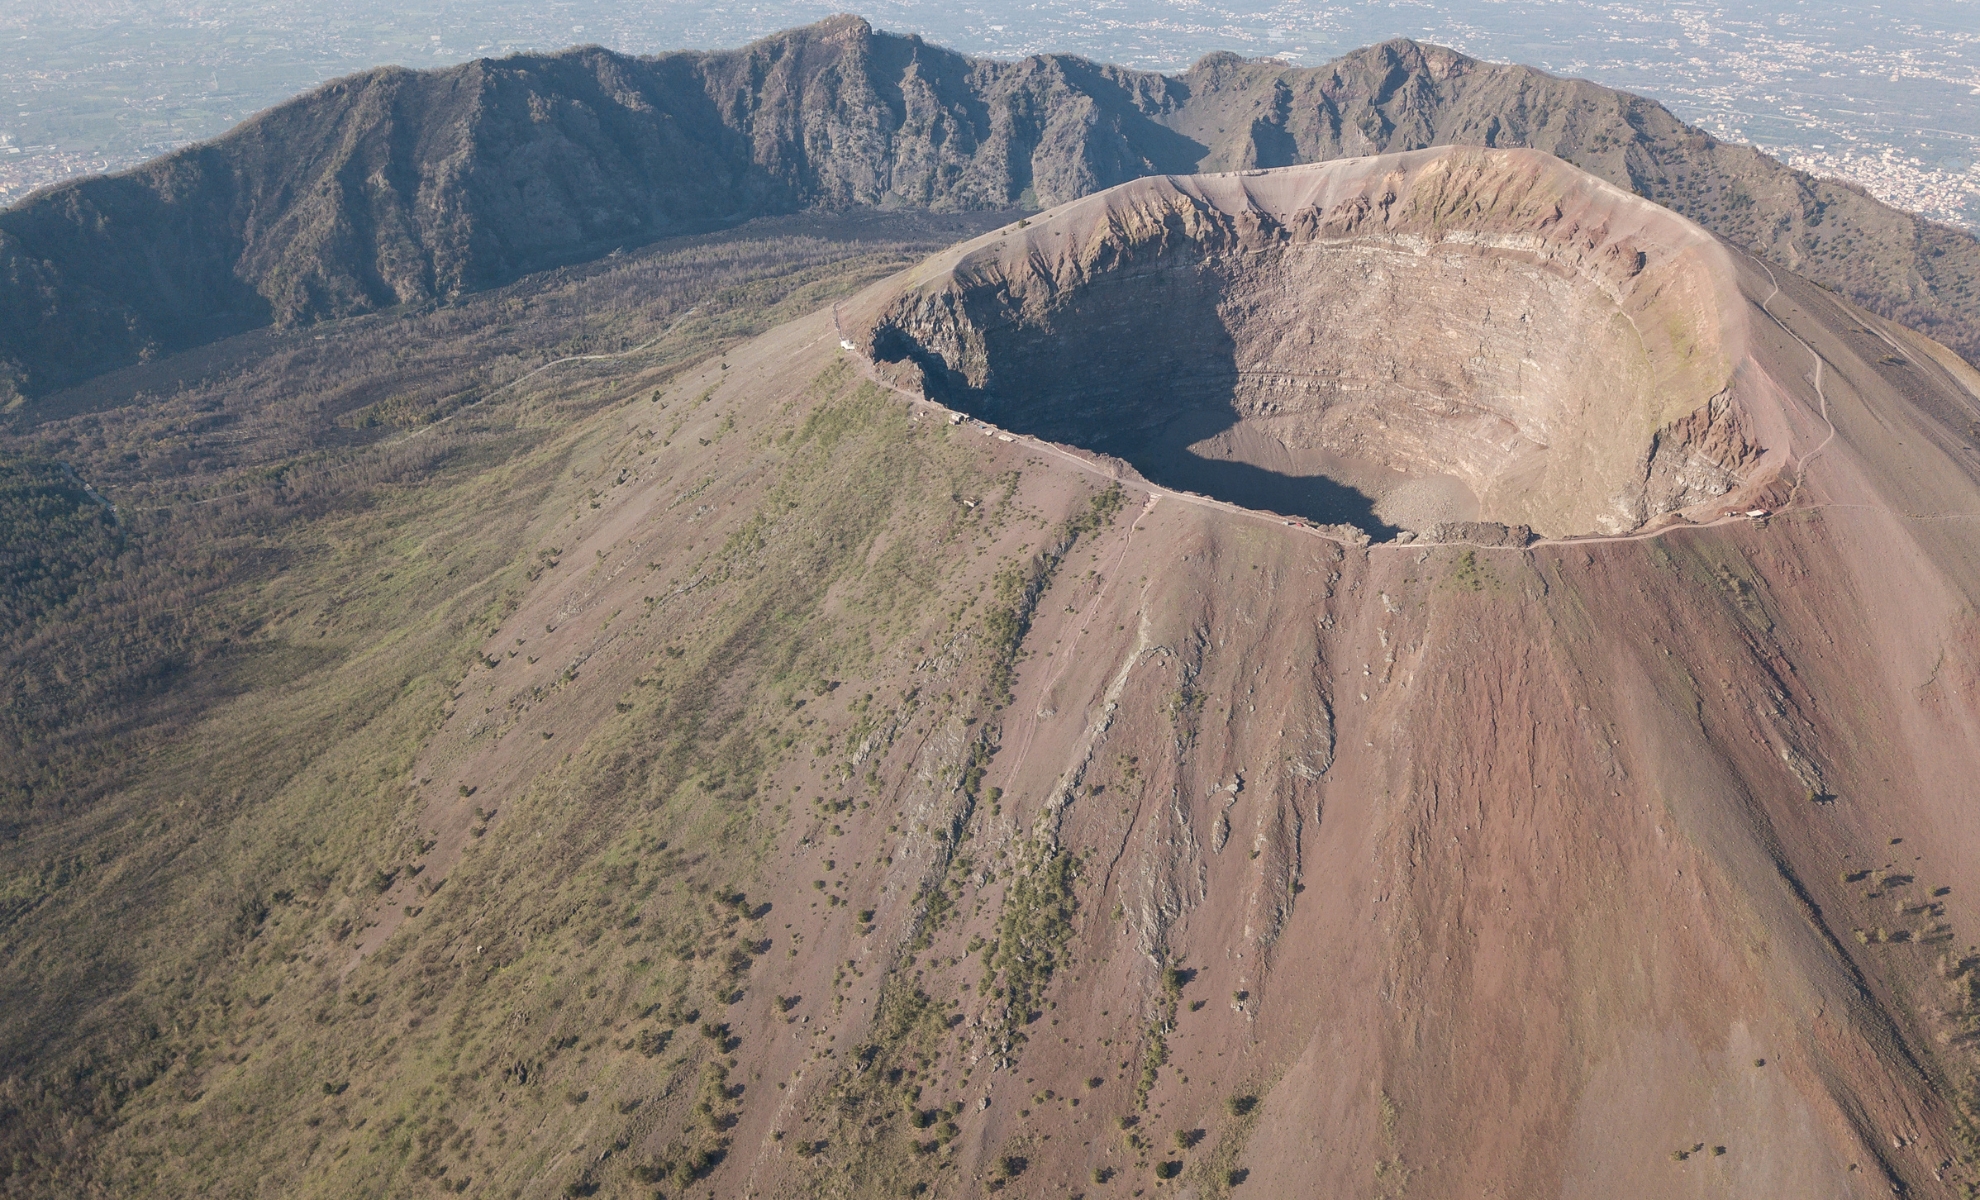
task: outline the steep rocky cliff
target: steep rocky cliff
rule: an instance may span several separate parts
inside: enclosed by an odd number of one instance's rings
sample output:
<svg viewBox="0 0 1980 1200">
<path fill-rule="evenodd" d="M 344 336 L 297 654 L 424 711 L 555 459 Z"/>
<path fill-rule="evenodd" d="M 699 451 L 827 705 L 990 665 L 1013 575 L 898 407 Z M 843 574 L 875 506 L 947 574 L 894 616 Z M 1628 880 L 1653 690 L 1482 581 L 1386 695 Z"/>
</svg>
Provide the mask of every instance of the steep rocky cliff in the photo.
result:
<svg viewBox="0 0 1980 1200">
<path fill-rule="evenodd" d="M 970 58 L 842 16 L 734 51 L 631 58 L 592 47 L 421 72 L 385 68 L 337 81 L 253 119 L 225 136 L 117 176 L 63 184 L 0 214 L 0 408 L 102 371 L 266 323 L 284 325 L 449 297 L 661 237 L 808 206 L 975 208 L 1052 205 L 1143 175 L 1279 165 L 1448 143 L 1541 148 L 1691 217 L 1713 231 L 1972 355 L 1980 352 L 1980 246 L 1970 236 L 1898 213 L 1843 185 L 1815 180 L 1685 126 L 1657 104 L 1608 89 L 1407 42 L 1386 43 L 1312 70 L 1215 54 L 1176 78 L 1042 55 L 1011 64 Z"/>
<path fill-rule="evenodd" d="M 898 291 L 848 307 L 841 317 L 854 342 L 879 361 L 906 364 L 924 394 L 1016 430 L 1122 457 L 1152 480 L 1263 509 L 1408 536 L 1442 523 L 1482 521 L 1552 535 L 1626 532 L 1664 515 L 1694 508 L 1718 517 L 1730 493 L 1764 486 L 1763 453 L 1749 434 L 1757 420 L 1738 359 L 1746 337 L 1730 251 L 1700 227 L 1540 152 L 1448 147 L 1285 168 L 1133 181 L 957 247 L 916 271 Z"/>
</svg>

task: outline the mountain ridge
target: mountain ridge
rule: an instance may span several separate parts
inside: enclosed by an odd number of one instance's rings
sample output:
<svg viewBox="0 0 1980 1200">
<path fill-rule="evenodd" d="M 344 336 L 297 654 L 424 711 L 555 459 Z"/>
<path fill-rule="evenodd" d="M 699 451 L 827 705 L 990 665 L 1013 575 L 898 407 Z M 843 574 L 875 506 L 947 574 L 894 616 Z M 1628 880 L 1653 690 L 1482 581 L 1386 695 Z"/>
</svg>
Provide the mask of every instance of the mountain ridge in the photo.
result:
<svg viewBox="0 0 1980 1200">
<path fill-rule="evenodd" d="M 0 409 L 110 369 L 262 325 L 288 326 L 407 304 L 443 302 L 544 269 L 757 215 L 860 206 L 968 209 L 1051 205 L 1141 176 L 1266 167 L 1455 143 L 1542 149 L 1692 218 L 1722 236 L 1974 357 L 1980 354 L 1980 241 L 1886 207 L 1849 185 L 1815 179 L 1685 125 L 1652 100 L 1405 40 L 1382 43 L 1312 69 L 1218 53 L 1173 77 L 1053 54 L 1006 62 L 972 58 L 842 15 L 734 50 L 635 58 L 592 47 L 421 71 L 387 67 L 341 79 L 251 119 L 230 133 L 114 177 L 79 180 L 38 193 L 0 215 Z"/>
</svg>

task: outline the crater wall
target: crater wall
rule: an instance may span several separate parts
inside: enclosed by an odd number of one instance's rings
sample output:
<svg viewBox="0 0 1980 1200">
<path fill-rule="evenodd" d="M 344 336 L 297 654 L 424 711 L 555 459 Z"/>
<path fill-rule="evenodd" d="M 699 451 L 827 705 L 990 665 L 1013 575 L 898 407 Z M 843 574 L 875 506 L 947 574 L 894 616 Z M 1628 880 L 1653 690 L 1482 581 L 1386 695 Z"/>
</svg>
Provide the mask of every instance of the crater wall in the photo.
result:
<svg viewBox="0 0 1980 1200">
<path fill-rule="evenodd" d="M 1630 531 L 1667 513 L 1708 504 L 1736 488 L 1759 458 L 1732 385 L 1740 338 L 1730 257 L 1704 230 L 1539 152 L 1445 149 L 1222 176 L 1160 177 L 1120 186 L 963 246 L 855 305 L 854 334 L 875 361 L 912 364 L 927 395 L 1010 428 L 1122 457 L 1154 481 L 1270 510 L 1362 525 L 1381 536 L 1455 520 L 1522 525 L 1549 536 Z"/>
</svg>

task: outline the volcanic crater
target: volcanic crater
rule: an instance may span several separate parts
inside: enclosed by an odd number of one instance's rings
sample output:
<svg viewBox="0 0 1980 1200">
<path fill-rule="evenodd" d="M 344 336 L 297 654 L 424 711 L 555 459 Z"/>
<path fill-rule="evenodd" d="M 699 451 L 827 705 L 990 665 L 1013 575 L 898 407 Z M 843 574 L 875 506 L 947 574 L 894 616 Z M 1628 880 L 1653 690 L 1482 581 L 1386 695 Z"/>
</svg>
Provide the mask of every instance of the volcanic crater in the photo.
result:
<svg viewBox="0 0 1980 1200">
<path fill-rule="evenodd" d="M 1378 540 L 1494 525 L 1522 537 L 1626 533 L 1683 510 L 1718 508 L 1765 464 L 1738 387 L 1748 307 L 1739 298 L 1731 254 L 1704 229 L 1538 151 L 1446 148 L 1269 170 L 1136 180 L 961 245 L 881 294 L 861 297 L 844 326 L 880 368 L 932 399 L 1008 429 L 1119 458 L 1154 484 L 1323 523 L 1355 525 Z"/>
</svg>

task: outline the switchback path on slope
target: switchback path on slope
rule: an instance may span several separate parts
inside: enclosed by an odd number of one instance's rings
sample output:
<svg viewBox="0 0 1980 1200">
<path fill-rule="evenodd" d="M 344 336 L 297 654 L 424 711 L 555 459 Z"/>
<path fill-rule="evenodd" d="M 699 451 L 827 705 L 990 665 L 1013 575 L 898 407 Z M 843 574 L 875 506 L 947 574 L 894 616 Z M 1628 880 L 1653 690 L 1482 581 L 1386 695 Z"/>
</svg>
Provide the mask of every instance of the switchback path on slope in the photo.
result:
<svg viewBox="0 0 1980 1200">
<path fill-rule="evenodd" d="M 1811 380 L 1820 406 L 1820 414 L 1828 429 L 1828 434 L 1818 446 L 1806 456 L 1794 462 L 1795 482 L 1790 491 L 1788 504 L 1792 505 L 1805 477 L 1807 465 L 1823 453 L 1836 436 L 1836 428 L 1830 416 L 1823 381 L 1825 361 L 1814 347 L 1771 311 L 1770 304 L 1781 293 L 1778 280 L 1771 268 L 1764 260 L 1756 260 L 1768 276 L 1772 289 L 1767 297 L 1760 302 L 1761 311 L 1790 337 L 1808 351 L 1814 362 L 1814 372 Z"/>
</svg>

